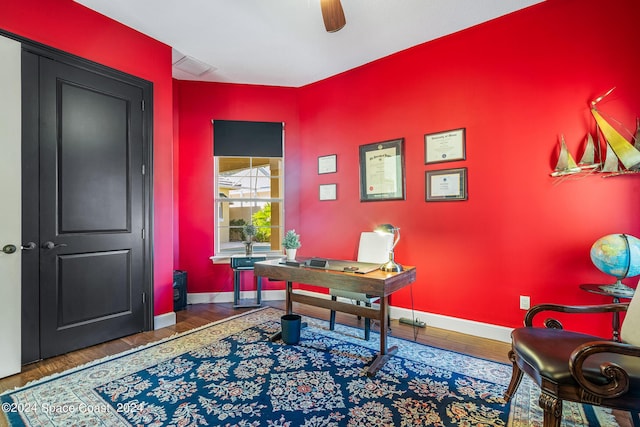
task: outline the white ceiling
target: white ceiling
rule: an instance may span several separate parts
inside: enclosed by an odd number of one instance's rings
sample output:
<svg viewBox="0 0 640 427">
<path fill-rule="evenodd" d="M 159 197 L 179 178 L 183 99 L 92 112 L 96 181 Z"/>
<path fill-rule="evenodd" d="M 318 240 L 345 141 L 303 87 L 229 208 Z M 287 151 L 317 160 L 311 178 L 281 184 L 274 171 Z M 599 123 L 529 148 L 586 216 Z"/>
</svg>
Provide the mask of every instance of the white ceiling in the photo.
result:
<svg viewBox="0 0 640 427">
<path fill-rule="evenodd" d="M 326 33 L 318 0 L 76 0 L 77 2 L 143 33 L 172 47 L 174 63 L 185 55 L 210 65 L 214 68 L 197 77 L 175 69 L 172 75 L 178 79 L 298 87 L 332 76 L 399 51 L 481 23 L 543 1 L 539 0 L 341 0 L 347 23 L 343 29 L 334 33 Z"/>
</svg>

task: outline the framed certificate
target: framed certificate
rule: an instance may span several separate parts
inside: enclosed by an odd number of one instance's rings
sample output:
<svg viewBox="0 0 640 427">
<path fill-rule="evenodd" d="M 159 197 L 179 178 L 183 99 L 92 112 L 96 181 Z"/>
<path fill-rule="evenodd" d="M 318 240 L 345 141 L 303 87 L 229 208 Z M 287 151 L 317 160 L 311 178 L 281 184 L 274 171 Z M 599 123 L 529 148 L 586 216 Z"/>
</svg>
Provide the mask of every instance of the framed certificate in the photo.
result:
<svg viewBox="0 0 640 427">
<path fill-rule="evenodd" d="M 360 170 L 360 201 L 395 200 L 405 200 L 404 138 L 403 138 L 359 146 Z"/>
<path fill-rule="evenodd" d="M 318 157 L 318 174 L 324 174 L 333 173 L 337 172 L 337 155 L 335 154 L 323 156 Z"/>
<path fill-rule="evenodd" d="M 462 160 L 466 160 L 466 132 L 465 128 L 461 128 L 437 133 L 425 134 L 425 164 Z"/>
<path fill-rule="evenodd" d="M 337 200 L 337 184 L 319 184 L 319 200 L 323 201 L 328 200 Z"/>
<path fill-rule="evenodd" d="M 433 171 L 426 171 L 425 177 L 426 197 L 426 201 L 444 201 L 467 200 L 467 168 L 460 168 L 456 169 L 449 169 Z"/>
</svg>

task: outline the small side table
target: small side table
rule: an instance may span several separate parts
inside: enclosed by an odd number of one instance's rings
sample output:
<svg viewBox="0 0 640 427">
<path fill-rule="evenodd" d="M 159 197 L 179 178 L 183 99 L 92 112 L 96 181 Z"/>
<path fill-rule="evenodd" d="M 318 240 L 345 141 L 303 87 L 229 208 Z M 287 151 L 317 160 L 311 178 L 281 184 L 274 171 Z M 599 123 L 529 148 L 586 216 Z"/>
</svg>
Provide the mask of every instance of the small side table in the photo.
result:
<svg viewBox="0 0 640 427">
<path fill-rule="evenodd" d="M 602 289 L 601 286 L 605 286 L 607 285 L 591 284 L 582 284 L 578 287 L 584 291 L 613 298 L 613 303 L 619 303 L 621 298 L 630 299 L 633 297 L 633 292 L 632 294 L 626 293 L 618 293 Z M 613 330 L 613 340 L 619 343 L 620 339 L 620 329 L 619 312 L 613 312 L 612 328 Z"/>
<path fill-rule="evenodd" d="M 244 256 L 233 255 L 230 260 L 230 265 L 233 271 L 234 278 L 233 279 L 234 299 L 233 308 L 248 307 L 261 307 L 261 277 L 257 276 L 256 279 L 256 298 L 254 303 L 244 304 L 240 304 L 240 296 L 241 274 L 243 271 L 254 270 L 254 263 L 257 262 L 266 260 L 266 256 Z"/>
</svg>

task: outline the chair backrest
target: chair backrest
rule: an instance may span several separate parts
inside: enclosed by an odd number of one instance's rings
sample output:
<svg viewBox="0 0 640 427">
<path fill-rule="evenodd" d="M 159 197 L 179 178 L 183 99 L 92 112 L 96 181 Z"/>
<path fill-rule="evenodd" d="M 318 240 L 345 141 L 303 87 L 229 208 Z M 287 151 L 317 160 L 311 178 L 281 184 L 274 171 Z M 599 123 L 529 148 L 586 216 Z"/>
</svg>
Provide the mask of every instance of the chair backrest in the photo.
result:
<svg viewBox="0 0 640 427">
<path fill-rule="evenodd" d="M 640 346 L 640 289 L 637 289 L 628 307 L 621 329 L 621 338 L 623 342 L 636 346 Z"/>
<path fill-rule="evenodd" d="M 357 261 L 362 262 L 378 263 L 382 264 L 389 260 L 389 252 L 392 246 L 394 236 L 391 234 L 385 234 L 373 232 L 362 232 L 360 237 Z"/>
</svg>

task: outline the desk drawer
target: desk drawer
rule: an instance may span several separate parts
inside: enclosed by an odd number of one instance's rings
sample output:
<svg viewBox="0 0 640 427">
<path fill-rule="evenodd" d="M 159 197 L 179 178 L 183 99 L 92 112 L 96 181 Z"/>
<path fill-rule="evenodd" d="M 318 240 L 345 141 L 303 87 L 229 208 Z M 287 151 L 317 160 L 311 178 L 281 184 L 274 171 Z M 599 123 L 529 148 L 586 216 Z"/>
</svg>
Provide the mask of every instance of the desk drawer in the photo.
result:
<svg viewBox="0 0 640 427">
<path fill-rule="evenodd" d="M 248 257 L 232 257 L 230 263 L 232 269 L 253 269 L 254 263 L 257 262 L 266 260 L 266 256 L 250 256 Z"/>
</svg>

